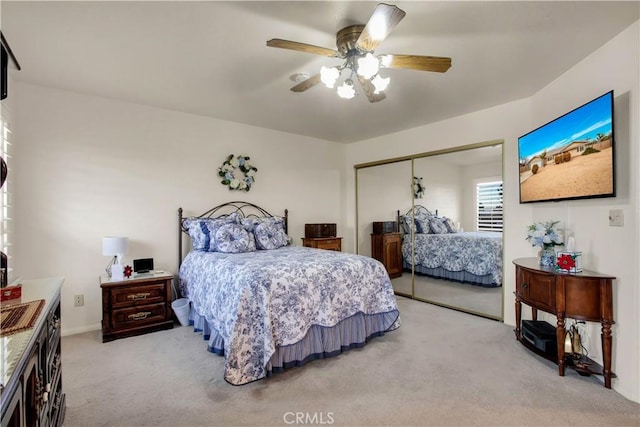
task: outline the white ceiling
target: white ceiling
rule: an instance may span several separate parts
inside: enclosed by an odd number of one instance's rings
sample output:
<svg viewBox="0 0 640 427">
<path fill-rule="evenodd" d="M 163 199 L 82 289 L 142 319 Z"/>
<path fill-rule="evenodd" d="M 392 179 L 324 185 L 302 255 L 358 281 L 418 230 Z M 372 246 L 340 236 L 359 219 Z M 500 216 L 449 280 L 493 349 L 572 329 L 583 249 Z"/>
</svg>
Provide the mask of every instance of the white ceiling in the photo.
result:
<svg viewBox="0 0 640 427">
<path fill-rule="evenodd" d="M 299 94 L 288 89 L 295 84 L 289 77 L 295 73 L 315 74 L 322 65 L 336 64 L 335 59 L 265 46 L 267 40 L 276 37 L 335 49 L 335 33 L 346 25 L 366 22 L 378 2 L 276 2 L 272 1 L 252 2 L 183 2 L 5 1 L 0 4 L 2 30 L 23 69 L 10 71 L 15 80 L 258 126 L 340 142 L 360 141 L 464 114 L 532 95 L 634 22 L 639 18 L 640 2 L 577 1 L 561 2 L 407 1 L 393 2 L 408 14 L 375 52 L 452 57 L 452 68 L 445 74 L 398 69 L 383 70 L 392 80 L 384 101 L 371 104 L 364 95 L 345 101 L 321 84 Z"/>
</svg>

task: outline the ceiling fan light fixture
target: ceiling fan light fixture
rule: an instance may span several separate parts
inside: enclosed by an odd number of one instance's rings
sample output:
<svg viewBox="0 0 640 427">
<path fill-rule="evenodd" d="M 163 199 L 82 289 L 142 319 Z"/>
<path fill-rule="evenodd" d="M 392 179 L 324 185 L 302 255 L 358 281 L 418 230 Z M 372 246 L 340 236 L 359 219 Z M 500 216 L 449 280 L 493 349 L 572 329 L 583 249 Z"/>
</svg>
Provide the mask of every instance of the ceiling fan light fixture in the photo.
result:
<svg viewBox="0 0 640 427">
<path fill-rule="evenodd" d="M 340 75 L 340 71 L 334 67 L 329 67 L 321 66 L 321 81 L 329 88 L 333 88 Z"/>
<path fill-rule="evenodd" d="M 355 95 L 355 91 L 353 81 L 350 79 L 346 79 L 343 84 L 337 88 L 337 92 L 340 97 L 343 98 L 348 99 L 352 99 Z"/>
<path fill-rule="evenodd" d="M 380 55 L 378 58 L 380 66 L 386 68 L 390 67 L 392 63 L 393 59 L 393 55 Z"/>
<path fill-rule="evenodd" d="M 378 73 L 371 81 L 375 88 L 374 94 L 378 94 L 385 90 L 390 82 L 390 78 L 389 77 L 385 78 L 382 78 Z"/>
<path fill-rule="evenodd" d="M 377 58 L 373 55 L 371 53 L 367 53 L 364 57 L 359 58 L 357 61 L 358 64 L 357 69 L 357 73 L 362 76 L 366 79 L 370 79 L 375 75 L 376 75 L 379 69 L 379 62 Z"/>
</svg>

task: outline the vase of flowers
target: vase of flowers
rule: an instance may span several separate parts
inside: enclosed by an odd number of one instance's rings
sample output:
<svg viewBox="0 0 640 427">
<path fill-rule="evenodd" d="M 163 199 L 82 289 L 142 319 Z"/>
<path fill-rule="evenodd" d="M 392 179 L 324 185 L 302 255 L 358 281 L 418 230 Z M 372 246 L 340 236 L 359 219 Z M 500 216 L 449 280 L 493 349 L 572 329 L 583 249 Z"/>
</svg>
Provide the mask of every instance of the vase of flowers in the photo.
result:
<svg viewBox="0 0 640 427">
<path fill-rule="evenodd" d="M 535 247 L 540 247 L 540 266 L 551 268 L 555 266 L 555 252 L 554 247 L 563 245 L 563 240 L 562 236 L 557 228 L 559 221 L 547 221 L 545 222 L 536 222 L 528 227 L 528 233 L 526 239 L 528 241 Z"/>
</svg>

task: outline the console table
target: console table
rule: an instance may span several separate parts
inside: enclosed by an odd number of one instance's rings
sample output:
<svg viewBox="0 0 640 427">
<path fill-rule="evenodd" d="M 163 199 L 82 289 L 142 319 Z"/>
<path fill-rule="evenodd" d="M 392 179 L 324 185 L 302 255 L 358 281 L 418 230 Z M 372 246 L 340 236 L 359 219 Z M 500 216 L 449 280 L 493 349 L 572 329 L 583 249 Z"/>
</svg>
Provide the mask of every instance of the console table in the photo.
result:
<svg viewBox="0 0 640 427">
<path fill-rule="evenodd" d="M 598 374 L 604 376 L 604 386 L 611 389 L 611 379 L 617 377 L 611 370 L 612 340 L 611 326 L 615 323 L 613 319 L 612 292 L 612 282 L 616 277 L 585 270 L 580 273 L 566 273 L 556 272 L 553 267 L 549 268 L 541 267 L 537 258 L 520 258 L 513 261 L 516 267 L 516 280 L 515 303 L 516 325 L 515 333 L 517 339 L 528 348 L 548 359 L 558 363 L 559 376 L 564 376 L 565 366 L 573 368 L 582 375 Z M 564 347 L 565 333 L 565 321 L 567 317 L 579 320 L 600 322 L 602 326 L 601 339 L 602 337 L 603 367 L 587 357 L 576 363 L 570 358 L 565 358 Z M 557 361 L 538 350 L 521 337 L 521 311 L 522 303 L 529 305 L 532 311 L 532 319 L 537 321 L 537 309 L 557 316 L 556 336 L 557 340 Z"/>
</svg>

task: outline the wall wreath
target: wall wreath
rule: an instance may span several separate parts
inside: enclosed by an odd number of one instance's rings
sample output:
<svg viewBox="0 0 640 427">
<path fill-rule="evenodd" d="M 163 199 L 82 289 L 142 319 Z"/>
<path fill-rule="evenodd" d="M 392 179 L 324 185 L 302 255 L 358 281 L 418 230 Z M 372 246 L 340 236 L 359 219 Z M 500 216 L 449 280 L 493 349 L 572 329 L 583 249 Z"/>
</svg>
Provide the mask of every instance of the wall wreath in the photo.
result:
<svg viewBox="0 0 640 427">
<path fill-rule="evenodd" d="M 248 163 L 251 157 L 241 155 L 237 156 L 231 153 L 218 169 L 218 175 L 223 178 L 220 182 L 231 190 L 238 190 L 249 191 L 255 180 L 255 174 L 258 169 L 254 166 Z"/>
</svg>

